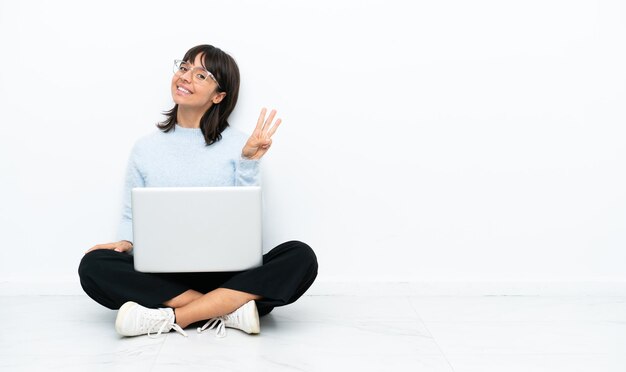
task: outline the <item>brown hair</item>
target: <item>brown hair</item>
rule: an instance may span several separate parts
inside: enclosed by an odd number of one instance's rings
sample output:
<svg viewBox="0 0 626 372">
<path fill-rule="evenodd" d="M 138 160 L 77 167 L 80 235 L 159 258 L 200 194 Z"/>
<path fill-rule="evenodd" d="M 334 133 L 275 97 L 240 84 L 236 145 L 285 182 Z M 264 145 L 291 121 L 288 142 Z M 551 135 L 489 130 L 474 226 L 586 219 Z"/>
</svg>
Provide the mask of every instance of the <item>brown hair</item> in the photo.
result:
<svg viewBox="0 0 626 372">
<path fill-rule="evenodd" d="M 229 55 L 218 48 L 211 45 L 199 45 L 192 48 L 184 55 L 183 60 L 188 61 L 194 61 L 198 55 L 202 55 L 202 64 L 207 70 L 211 72 L 219 83 L 218 92 L 226 92 L 225 96 L 220 103 L 214 104 L 205 112 L 200 121 L 200 127 L 205 139 L 207 146 L 213 144 L 221 139 L 221 134 L 229 125 L 227 119 L 234 109 L 237 102 L 240 82 L 240 76 L 238 67 L 234 59 Z M 178 103 L 170 110 L 163 113 L 167 118 L 162 122 L 158 123 L 157 127 L 163 131 L 168 132 L 175 129 Z"/>
</svg>

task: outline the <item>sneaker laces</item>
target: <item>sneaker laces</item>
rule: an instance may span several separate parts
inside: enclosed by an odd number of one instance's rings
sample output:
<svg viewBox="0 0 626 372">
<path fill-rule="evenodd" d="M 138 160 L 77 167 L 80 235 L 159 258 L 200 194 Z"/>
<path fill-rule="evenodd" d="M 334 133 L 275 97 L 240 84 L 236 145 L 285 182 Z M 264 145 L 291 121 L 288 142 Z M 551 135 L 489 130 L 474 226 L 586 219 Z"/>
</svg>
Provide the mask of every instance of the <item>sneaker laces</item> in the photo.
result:
<svg viewBox="0 0 626 372">
<path fill-rule="evenodd" d="M 202 331 L 216 329 L 216 338 L 222 338 L 226 336 L 226 322 L 230 323 L 232 320 L 236 324 L 240 322 L 239 315 L 242 312 L 238 311 L 233 311 L 235 312 L 229 314 L 209 319 L 204 325 L 203 327 L 198 327 L 197 330 L 198 334 L 204 332 Z"/>
<path fill-rule="evenodd" d="M 164 332 L 168 332 L 172 329 L 186 337 L 188 336 L 186 333 L 178 324 L 174 323 L 174 316 L 173 311 L 171 315 L 164 309 L 159 308 L 160 316 L 155 315 L 150 317 L 153 318 L 149 320 L 142 326 L 147 327 L 147 333 L 148 337 L 152 338 L 156 338 Z M 151 334 L 158 327 L 156 335 Z"/>
</svg>

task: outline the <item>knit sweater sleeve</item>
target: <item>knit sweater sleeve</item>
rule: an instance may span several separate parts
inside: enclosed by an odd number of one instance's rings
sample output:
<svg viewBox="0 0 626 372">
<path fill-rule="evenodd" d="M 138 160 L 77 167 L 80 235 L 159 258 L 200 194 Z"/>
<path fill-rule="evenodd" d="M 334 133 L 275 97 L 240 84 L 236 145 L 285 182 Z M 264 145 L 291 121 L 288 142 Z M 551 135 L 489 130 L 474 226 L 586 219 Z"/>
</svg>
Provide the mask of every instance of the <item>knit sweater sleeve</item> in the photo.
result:
<svg viewBox="0 0 626 372">
<path fill-rule="evenodd" d="M 256 186 L 260 185 L 260 160 L 252 160 L 241 157 L 238 162 L 236 167 L 235 178 L 235 186 Z"/>
<path fill-rule="evenodd" d="M 117 236 L 118 240 L 125 240 L 133 242 L 132 219 L 131 192 L 134 187 L 145 187 L 145 181 L 139 170 L 137 163 L 138 161 L 137 146 L 135 146 L 132 151 L 127 166 L 123 198 L 123 204 L 122 217 L 119 226 Z"/>
<path fill-rule="evenodd" d="M 235 162 L 235 169 L 234 186 L 259 186 L 261 182 L 260 171 L 260 165 L 261 159 L 253 160 L 245 158 L 241 153 L 243 147 L 248 139 L 248 135 L 233 128 L 229 127 L 228 132 L 230 139 L 229 143 L 233 153 L 237 153 L 240 154 Z"/>
</svg>

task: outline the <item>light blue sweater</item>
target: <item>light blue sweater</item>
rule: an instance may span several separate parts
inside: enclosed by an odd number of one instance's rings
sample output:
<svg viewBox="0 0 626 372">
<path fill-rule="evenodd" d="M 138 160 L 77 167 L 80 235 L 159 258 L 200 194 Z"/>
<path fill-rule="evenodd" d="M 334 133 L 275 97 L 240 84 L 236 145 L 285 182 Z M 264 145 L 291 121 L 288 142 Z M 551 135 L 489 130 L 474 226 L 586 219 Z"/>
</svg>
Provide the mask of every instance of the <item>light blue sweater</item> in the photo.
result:
<svg viewBox="0 0 626 372">
<path fill-rule="evenodd" d="M 260 171 L 259 160 L 242 159 L 241 152 L 248 136 L 229 126 L 222 133 L 222 139 L 207 147 L 201 130 L 181 127 L 177 125 L 174 130 L 166 133 L 159 130 L 138 140 L 133 147 L 127 167 L 122 218 L 118 230 L 118 240 L 133 241 L 131 199 L 131 190 L 135 187 L 179 187 L 224 186 L 248 186 L 259 185 Z"/>
</svg>

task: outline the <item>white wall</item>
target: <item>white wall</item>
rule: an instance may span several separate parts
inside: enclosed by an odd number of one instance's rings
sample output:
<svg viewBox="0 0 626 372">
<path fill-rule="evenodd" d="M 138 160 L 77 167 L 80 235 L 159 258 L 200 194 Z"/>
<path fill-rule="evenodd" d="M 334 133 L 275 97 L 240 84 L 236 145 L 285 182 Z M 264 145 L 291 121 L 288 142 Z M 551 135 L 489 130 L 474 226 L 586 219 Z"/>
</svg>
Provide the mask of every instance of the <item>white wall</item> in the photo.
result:
<svg viewBox="0 0 626 372">
<path fill-rule="evenodd" d="M 626 97 L 626 7 L 622 1 L 387 1 L 207 1 L 164 2 L 1 1 L 0 16 L 0 282 L 73 280 L 83 250 L 114 238 L 120 209 L 124 169 L 132 142 L 151 130 L 172 103 L 169 93 L 171 62 L 197 43 L 211 43 L 231 53 L 239 63 L 243 77 L 240 103 L 232 120 L 233 126 L 250 133 L 261 106 L 276 107 L 284 121 L 264 162 L 267 246 L 289 239 L 302 239 L 315 248 L 320 262 L 320 280 L 492 280 L 626 280 L 626 138 L 624 101 Z"/>
</svg>

